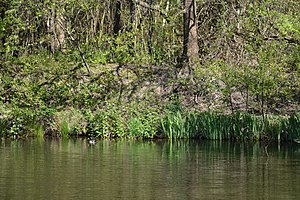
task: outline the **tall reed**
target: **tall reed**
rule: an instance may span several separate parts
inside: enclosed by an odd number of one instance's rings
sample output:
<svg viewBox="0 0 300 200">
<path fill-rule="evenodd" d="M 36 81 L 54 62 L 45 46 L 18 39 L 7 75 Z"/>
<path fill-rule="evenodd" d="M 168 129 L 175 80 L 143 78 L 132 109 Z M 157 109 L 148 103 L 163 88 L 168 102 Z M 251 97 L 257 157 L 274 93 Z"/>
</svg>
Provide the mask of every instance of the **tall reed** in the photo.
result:
<svg viewBox="0 0 300 200">
<path fill-rule="evenodd" d="M 188 135 L 185 134 L 187 133 L 184 126 L 185 122 L 183 121 L 184 119 L 182 116 L 181 112 L 178 111 L 174 113 L 169 113 L 161 122 L 162 127 L 163 131 L 167 136 L 169 138 L 184 138 Z"/>
<path fill-rule="evenodd" d="M 208 112 L 194 113 L 183 113 L 179 111 L 173 113 L 169 113 L 161 120 L 161 124 L 164 135 L 169 138 L 191 138 L 200 137 L 212 140 L 257 140 L 268 139 L 275 140 L 279 142 L 282 140 L 287 140 L 300 141 L 300 114 L 295 114 L 290 117 L 283 116 L 265 115 L 264 117 L 246 113 L 240 113 L 238 112 L 232 115 L 217 114 Z"/>
<path fill-rule="evenodd" d="M 35 122 L 36 123 L 32 122 L 29 126 L 30 127 L 29 131 L 31 132 L 34 137 L 38 137 L 42 138 L 45 134 L 44 128 L 43 127 L 41 123 Z"/>
<path fill-rule="evenodd" d="M 6 120 L 0 119 L 0 137 L 5 135 L 6 131 L 6 125 L 5 121 Z"/>
<path fill-rule="evenodd" d="M 300 112 L 296 113 L 290 117 L 288 123 L 289 123 L 289 127 L 288 125 L 287 129 L 289 133 L 288 136 L 288 139 L 298 143 L 300 143 Z"/>
</svg>

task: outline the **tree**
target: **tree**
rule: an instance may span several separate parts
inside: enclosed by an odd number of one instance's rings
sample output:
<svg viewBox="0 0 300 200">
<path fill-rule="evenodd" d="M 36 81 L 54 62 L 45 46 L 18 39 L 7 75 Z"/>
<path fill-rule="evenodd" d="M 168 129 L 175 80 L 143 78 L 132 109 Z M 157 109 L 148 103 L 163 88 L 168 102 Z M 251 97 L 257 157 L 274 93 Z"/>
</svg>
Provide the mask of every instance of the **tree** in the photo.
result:
<svg viewBox="0 0 300 200">
<path fill-rule="evenodd" d="M 57 2 L 54 2 L 52 5 L 50 13 L 49 11 L 49 16 L 47 24 L 49 33 L 51 34 L 50 45 L 51 52 L 53 53 L 57 50 L 61 49 L 64 47 L 65 39 L 65 33 L 64 29 L 65 29 L 64 10 L 63 6 L 58 7 L 54 4 Z M 60 3 L 63 4 L 63 2 Z"/>
<path fill-rule="evenodd" d="M 121 28 L 121 2 L 122 1 L 118 0 L 116 2 L 115 14 L 115 18 L 113 31 L 116 36 L 119 32 Z"/>
<path fill-rule="evenodd" d="M 182 58 L 183 56 L 183 61 L 187 63 L 189 65 L 199 56 L 199 52 L 197 29 L 196 4 L 196 0 L 184 0 L 184 6 L 185 10 L 184 17 L 184 36 L 183 49 L 183 53 Z"/>
</svg>

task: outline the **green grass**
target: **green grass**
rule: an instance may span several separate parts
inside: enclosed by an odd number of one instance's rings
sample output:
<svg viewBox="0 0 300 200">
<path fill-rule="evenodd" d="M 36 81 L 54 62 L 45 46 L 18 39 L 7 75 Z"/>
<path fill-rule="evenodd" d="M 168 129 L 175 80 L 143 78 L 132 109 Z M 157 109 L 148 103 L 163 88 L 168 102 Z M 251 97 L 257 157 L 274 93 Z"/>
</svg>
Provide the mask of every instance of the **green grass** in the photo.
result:
<svg viewBox="0 0 300 200">
<path fill-rule="evenodd" d="M 163 133 L 167 138 L 196 138 L 200 137 L 212 140 L 261 140 L 265 139 L 279 141 L 299 141 L 300 137 L 300 114 L 295 114 L 289 117 L 283 116 L 266 115 L 264 117 L 246 113 L 236 113 L 232 115 L 226 115 L 206 112 L 198 113 L 192 113 L 184 114 L 178 111 L 173 113 L 168 113 L 161 121 Z"/>
</svg>

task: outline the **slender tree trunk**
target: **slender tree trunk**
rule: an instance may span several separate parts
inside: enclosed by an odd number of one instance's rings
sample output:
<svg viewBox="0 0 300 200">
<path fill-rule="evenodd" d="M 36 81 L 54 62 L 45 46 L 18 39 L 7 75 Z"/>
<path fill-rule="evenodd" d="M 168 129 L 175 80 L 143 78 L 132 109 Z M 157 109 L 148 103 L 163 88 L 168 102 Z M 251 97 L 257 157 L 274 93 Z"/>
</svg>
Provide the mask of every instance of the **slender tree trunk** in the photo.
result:
<svg viewBox="0 0 300 200">
<path fill-rule="evenodd" d="M 121 28 L 121 1 L 119 0 L 117 0 L 116 4 L 115 17 L 114 26 L 113 31 L 116 36 L 119 32 Z"/>
<path fill-rule="evenodd" d="M 51 36 L 50 41 L 50 49 L 53 54 L 55 51 L 63 48 L 65 43 L 65 33 L 64 29 L 65 23 L 63 16 L 63 10 L 60 10 L 53 6 L 49 15 L 47 26 L 48 26 L 48 31 Z"/>
<path fill-rule="evenodd" d="M 64 12 L 62 11 L 57 13 L 56 23 L 56 27 L 54 28 L 56 28 L 57 44 L 57 48 L 58 50 L 62 50 L 65 46 L 65 30 L 63 29 L 67 28 L 65 26 L 65 21 L 63 16 Z"/>
<path fill-rule="evenodd" d="M 7 7 L 6 2 L 0 2 L 0 18 L 3 19 L 5 18 L 5 14 L 6 8 Z M 0 36 L 0 40 L 2 44 L 1 46 L 0 44 L 0 48 L 1 48 L 4 46 L 5 42 L 5 34 L 1 35 Z M 4 55 L 4 51 L 3 51 L 0 49 L 0 54 L 2 58 L 2 55 Z"/>
<path fill-rule="evenodd" d="M 136 15 L 136 4 L 135 0 L 130 0 L 129 4 L 130 10 L 130 26 L 129 24 L 128 29 L 127 31 L 131 32 L 135 30 L 137 28 Z M 133 57 L 135 57 L 136 43 L 136 36 L 134 36 L 134 40 L 132 40 L 129 44 L 130 49 L 131 49 L 130 51 L 130 55 Z"/>
<path fill-rule="evenodd" d="M 93 11 L 92 18 L 92 28 L 91 26 L 92 37 L 95 37 L 97 32 L 98 31 L 99 31 L 100 24 L 99 26 L 100 22 L 101 24 L 100 19 L 100 9 L 98 5 Z"/>
<path fill-rule="evenodd" d="M 184 16 L 184 38 L 183 49 L 183 53 L 182 58 L 183 56 L 183 62 L 187 63 L 189 66 L 199 55 L 199 49 L 197 35 L 197 27 L 196 6 L 196 0 L 184 0 L 185 13 Z"/>
<path fill-rule="evenodd" d="M 152 42 L 153 30 L 153 25 L 152 25 L 154 17 L 153 19 L 153 13 L 151 9 L 153 2 L 153 0 L 149 0 L 149 4 L 150 8 L 148 10 L 149 19 L 149 23 L 151 23 L 150 27 L 149 25 L 148 36 L 148 50 L 150 55 L 154 54 L 153 53 L 153 46 Z"/>
<path fill-rule="evenodd" d="M 131 0 L 130 3 L 130 20 L 131 26 L 133 29 L 135 22 L 135 21 L 136 15 L 135 17 L 136 13 L 135 15 L 136 11 L 136 6 L 134 0 Z"/>
</svg>

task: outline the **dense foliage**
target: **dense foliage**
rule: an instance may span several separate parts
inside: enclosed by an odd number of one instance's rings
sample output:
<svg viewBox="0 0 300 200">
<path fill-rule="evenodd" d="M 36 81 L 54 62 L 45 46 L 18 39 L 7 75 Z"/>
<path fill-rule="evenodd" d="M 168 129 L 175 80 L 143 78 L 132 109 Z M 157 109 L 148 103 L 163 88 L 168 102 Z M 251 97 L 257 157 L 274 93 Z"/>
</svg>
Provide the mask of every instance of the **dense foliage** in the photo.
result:
<svg viewBox="0 0 300 200">
<path fill-rule="evenodd" d="M 296 0 L 268 0 L 264 1 L 252 0 L 231 1 L 215 0 L 193 1 L 197 6 L 195 22 L 197 29 L 197 45 L 199 49 L 194 60 L 186 60 L 184 54 L 186 46 L 186 12 L 183 7 L 191 0 L 148 0 L 142 1 L 108 0 L 44 0 L 1 0 L 0 5 L 0 134 L 7 135 L 33 134 L 37 135 L 50 134 L 66 135 L 71 134 L 80 134 L 105 137 L 143 137 L 152 138 L 161 134 L 169 135 L 160 119 L 176 118 L 192 111 L 220 112 L 224 116 L 241 112 L 249 113 L 256 118 L 266 119 L 269 114 L 281 115 L 283 120 L 292 117 L 299 110 L 300 90 L 300 3 Z"/>
</svg>

